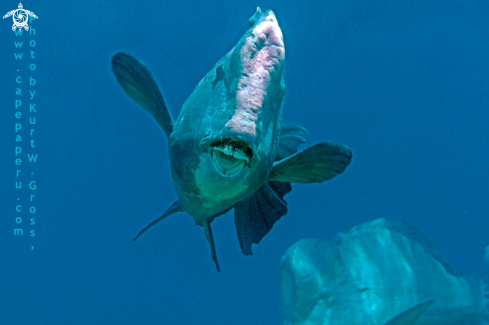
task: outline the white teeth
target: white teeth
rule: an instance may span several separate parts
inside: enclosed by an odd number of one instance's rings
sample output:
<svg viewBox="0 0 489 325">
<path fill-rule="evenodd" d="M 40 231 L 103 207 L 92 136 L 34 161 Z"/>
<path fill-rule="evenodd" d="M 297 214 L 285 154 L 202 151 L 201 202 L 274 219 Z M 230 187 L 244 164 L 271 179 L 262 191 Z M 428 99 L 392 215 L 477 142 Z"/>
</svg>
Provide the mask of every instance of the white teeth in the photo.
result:
<svg viewBox="0 0 489 325">
<path fill-rule="evenodd" d="M 246 165 L 246 160 L 236 157 L 237 155 L 233 156 L 233 152 L 228 150 L 225 148 L 219 148 L 221 149 L 216 149 L 212 151 L 213 161 L 215 167 L 218 172 L 222 175 L 227 177 L 231 177 L 237 175 L 243 170 Z"/>
<path fill-rule="evenodd" d="M 233 146 L 227 145 L 214 149 L 217 150 L 218 150 L 227 155 L 235 158 L 244 160 L 247 162 L 249 162 L 249 158 L 248 157 L 244 152 L 240 150 L 236 150 Z"/>
</svg>

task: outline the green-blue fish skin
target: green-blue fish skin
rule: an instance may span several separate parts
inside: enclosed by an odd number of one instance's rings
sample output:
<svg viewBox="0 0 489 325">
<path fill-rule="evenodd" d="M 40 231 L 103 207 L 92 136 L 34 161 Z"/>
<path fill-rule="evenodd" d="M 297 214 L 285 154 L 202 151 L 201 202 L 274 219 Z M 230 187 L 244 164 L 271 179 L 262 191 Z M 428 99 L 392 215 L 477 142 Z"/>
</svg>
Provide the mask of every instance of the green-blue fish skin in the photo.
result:
<svg viewBox="0 0 489 325">
<path fill-rule="evenodd" d="M 377 219 L 353 227 L 345 233 L 340 233 L 334 240 L 304 239 L 291 246 L 282 258 L 279 281 L 279 290 L 283 312 L 283 325 L 350 325 L 355 324 L 384 325 L 397 316 L 419 304 L 429 302 L 429 306 L 416 321 L 395 322 L 395 324 L 414 324 L 418 325 L 439 324 L 449 325 L 476 324 L 489 324 L 488 311 L 489 286 L 487 279 L 489 272 L 489 245 L 486 249 L 486 254 L 481 272 L 467 277 L 458 276 L 439 258 L 433 245 L 416 229 L 405 222 L 381 219 Z"/>
</svg>

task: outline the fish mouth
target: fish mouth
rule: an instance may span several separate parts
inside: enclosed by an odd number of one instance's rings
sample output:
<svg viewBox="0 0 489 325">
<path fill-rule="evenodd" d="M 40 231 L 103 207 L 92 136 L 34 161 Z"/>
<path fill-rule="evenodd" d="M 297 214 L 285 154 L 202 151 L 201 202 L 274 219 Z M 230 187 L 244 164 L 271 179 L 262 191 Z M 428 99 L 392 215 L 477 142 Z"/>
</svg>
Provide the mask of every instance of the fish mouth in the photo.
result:
<svg viewBox="0 0 489 325">
<path fill-rule="evenodd" d="M 249 163 L 253 156 L 253 151 L 247 143 L 243 140 L 231 137 L 226 137 L 213 141 L 210 145 L 210 152 L 213 159 L 213 163 L 216 170 L 219 174 L 225 177 L 233 177 L 238 175 Z"/>
</svg>

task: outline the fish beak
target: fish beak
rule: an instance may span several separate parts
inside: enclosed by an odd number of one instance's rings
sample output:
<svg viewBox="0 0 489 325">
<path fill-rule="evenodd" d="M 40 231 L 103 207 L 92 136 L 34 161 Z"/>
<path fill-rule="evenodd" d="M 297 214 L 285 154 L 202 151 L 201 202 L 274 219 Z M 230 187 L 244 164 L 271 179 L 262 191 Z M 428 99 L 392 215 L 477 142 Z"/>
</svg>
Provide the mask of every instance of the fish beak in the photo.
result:
<svg viewBox="0 0 489 325">
<path fill-rule="evenodd" d="M 234 138 L 222 138 L 211 143 L 210 148 L 210 152 L 213 158 L 213 163 L 216 170 L 219 174 L 225 177 L 233 177 L 238 175 L 249 163 L 252 157 L 252 150 L 245 141 Z"/>
</svg>

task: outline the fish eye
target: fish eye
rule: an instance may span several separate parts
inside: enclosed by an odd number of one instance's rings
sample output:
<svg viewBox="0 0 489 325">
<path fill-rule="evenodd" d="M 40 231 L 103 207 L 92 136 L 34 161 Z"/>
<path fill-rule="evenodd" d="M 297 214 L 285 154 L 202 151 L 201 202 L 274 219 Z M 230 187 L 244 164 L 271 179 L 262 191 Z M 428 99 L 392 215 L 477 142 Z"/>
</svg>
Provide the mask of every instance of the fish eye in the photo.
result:
<svg viewBox="0 0 489 325">
<path fill-rule="evenodd" d="M 219 81 L 224 77 L 224 70 L 222 66 L 223 65 L 219 65 L 216 69 L 216 73 L 215 71 L 216 76 L 215 79 L 212 84 L 212 88 L 214 89 L 214 88 Z"/>
<path fill-rule="evenodd" d="M 223 69 L 221 65 L 219 65 L 216 70 L 216 79 L 219 78 L 219 79 L 222 78 L 223 74 Z"/>
</svg>

